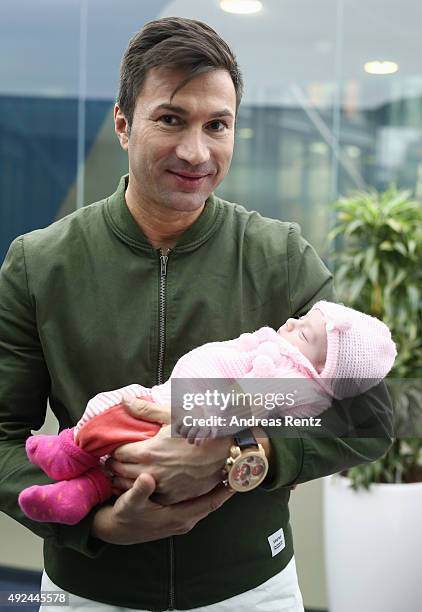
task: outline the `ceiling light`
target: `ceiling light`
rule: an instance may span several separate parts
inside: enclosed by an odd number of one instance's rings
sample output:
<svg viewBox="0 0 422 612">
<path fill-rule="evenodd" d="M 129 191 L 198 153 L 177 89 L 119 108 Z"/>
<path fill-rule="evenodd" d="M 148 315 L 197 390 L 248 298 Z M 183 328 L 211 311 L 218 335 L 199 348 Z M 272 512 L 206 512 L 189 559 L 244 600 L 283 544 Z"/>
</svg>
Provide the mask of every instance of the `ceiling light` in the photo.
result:
<svg viewBox="0 0 422 612">
<path fill-rule="evenodd" d="M 364 70 L 370 74 L 379 75 L 392 74 L 398 71 L 398 63 L 391 61 L 381 61 L 375 60 L 377 61 L 370 61 L 364 64 Z"/>
<path fill-rule="evenodd" d="M 238 14 L 250 14 L 259 12 L 262 8 L 262 3 L 258 0 L 221 0 L 220 5 L 221 9 L 226 12 Z"/>
</svg>

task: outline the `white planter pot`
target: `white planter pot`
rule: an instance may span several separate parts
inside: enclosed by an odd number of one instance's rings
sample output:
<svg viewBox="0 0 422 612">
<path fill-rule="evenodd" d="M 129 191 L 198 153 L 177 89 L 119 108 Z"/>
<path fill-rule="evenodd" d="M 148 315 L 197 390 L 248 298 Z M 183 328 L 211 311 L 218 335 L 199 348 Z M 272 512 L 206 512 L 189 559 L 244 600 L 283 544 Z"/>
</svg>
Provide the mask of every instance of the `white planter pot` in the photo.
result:
<svg viewBox="0 0 422 612">
<path fill-rule="evenodd" d="M 324 479 L 323 488 L 324 512 L 324 533 L 328 596 L 330 612 L 420 612 L 422 608 L 422 483 L 408 484 L 378 484 L 371 486 L 369 491 L 352 491 L 348 478 L 333 476 Z"/>
</svg>

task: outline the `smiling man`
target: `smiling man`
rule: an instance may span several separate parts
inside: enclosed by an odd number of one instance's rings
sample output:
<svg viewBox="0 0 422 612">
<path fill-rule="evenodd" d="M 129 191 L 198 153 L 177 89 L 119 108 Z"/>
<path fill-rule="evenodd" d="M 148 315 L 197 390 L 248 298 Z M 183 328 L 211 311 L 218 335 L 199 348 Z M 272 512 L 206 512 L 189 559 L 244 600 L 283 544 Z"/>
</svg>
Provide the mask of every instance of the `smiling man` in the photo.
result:
<svg viewBox="0 0 422 612">
<path fill-rule="evenodd" d="M 227 70 L 217 68 L 196 77 L 178 89 L 178 85 L 187 77 L 186 68 L 153 67 L 148 72 L 136 103 L 131 124 L 126 117 L 124 103 L 115 104 L 115 120 L 116 132 L 122 147 L 128 151 L 129 165 L 129 182 L 125 196 L 128 208 L 153 245 L 163 246 L 161 238 L 169 237 L 166 243 L 173 245 L 177 239 L 200 215 L 210 194 L 220 183 L 228 172 L 233 152 L 236 108 L 236 94 L 233 82 Z"/>
<path fill-rule="evenodd" d="M 75 526 L 33 522 L 23 515 L 16 501 L 21 490 L 31 485 L 49 483 L 49 479 L 25 458 L 25 439 L 43 424 L 48 399 L 62 430 L 77 423 L 89 399 L 101 392 L 138 382 L 150 387 L 167 379 L 179 356 L 206 342 L 229 339 L 266 325 L 278 329 L 280 322 L 306 313 L 317 300 L 333 298 L 331 275 L 295 224 L 268 219 L 218 198 L 213 192 L 228 172 L 233 152 L 235 121 L 242 93 L 242 79 L 233 53 L 219 35 L 206 24 L 186 19 L 167 18 L 149 23 L 133 37 L 123 59 L 119 93 L 114 115 L 116 134 L 129 159 L 129 171 L 111 197 L 79 210 L 49 227 L 19 237 L 12 243 L 0 274 L 0 508 L 46 540 L 43 590 L 70 592 L 70 610 L 78 610 L 90 605 L 107 611 L 193 609 L 203 612 L 255 610 L 298 612 L 303 610 L 294 561 L 288 506 L 291 486 L 379 457 L 389 447 L 389 407 L 382 389 L 357 399 L 359 409 L 349 413 L 367 416 L 368 427 L 382 424 L 379 438 L 270 437 L 262 430 L 240 432 L 237 437 L 208 440 L 199 447 L 170 436 L 169 426 L 163 426 L 155 437 L 118 448 L 109 462 L 120 496 L 96 509 Z M 250 452 L 270 467 L 253 487 L 239 494 L 222 485 L 224 467 L 234 461 L 233 453 L 246 462 Z M 130 409 L 140 418 L 166 422 L 167 408 L 135 400 Z"/>
</svg>

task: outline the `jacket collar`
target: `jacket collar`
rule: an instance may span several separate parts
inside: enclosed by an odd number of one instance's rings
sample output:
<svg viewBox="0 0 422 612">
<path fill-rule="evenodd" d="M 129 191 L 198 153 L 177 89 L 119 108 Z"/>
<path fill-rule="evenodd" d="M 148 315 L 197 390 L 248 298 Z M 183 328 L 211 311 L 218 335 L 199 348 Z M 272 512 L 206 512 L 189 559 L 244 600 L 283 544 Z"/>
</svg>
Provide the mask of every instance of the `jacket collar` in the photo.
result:
<svg viewBox="0 0 422 612">
<path fill-rule="evenodd" d="M 123 241 L 133 247 L 146 252 L 156 253 L 156 249 L 151 245 L 131 214 L 126 203 L 125 194 L 129 177 L 126 175 L 121 178 L 116 192 L 107 199 L 105 205 L 105 217 L 113 232 Z M 223 220 L 223 205 L 220 199 L 212 193 L 207 200 L 203 211 L 196 221 L 186 230 L 172 251 L 181 253 L 191 251 L 199 247 L 215 233 Z"/>
</svg>

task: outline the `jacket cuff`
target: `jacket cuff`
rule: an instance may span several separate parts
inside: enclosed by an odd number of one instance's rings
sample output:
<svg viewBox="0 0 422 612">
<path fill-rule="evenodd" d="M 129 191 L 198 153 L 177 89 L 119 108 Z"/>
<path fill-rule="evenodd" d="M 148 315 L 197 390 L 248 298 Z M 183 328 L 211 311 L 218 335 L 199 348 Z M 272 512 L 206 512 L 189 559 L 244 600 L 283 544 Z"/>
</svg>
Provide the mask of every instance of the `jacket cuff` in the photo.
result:
<svg viewBox="0 0 422 612">
<path fill-rule="evenodd" d="M 303 441 L 300 437 L 294 438 L 282 437 L 278 436 L 272 438 L 269 436 L 271 447 L 271 454 L 268 473 L 260 488 L 266 491 L 271 491 L 294 484 L 301 473 L 304 455 Z"/>
<path fill-rule="evenodd" d="M 58 546 L 72 549 L 90 558 L 97 558 L 110 544 L 94 537 L 91 531 L 94 517 L 99 508 L 107 504 L 99 504 L 89 514 L 76 525 L 71 526 L 62 524 L 57 525 L 58 528 L 56 533 L 55 540 Z"/>
</svg>

